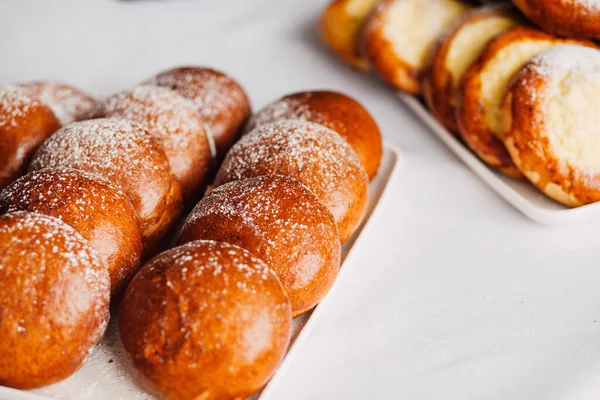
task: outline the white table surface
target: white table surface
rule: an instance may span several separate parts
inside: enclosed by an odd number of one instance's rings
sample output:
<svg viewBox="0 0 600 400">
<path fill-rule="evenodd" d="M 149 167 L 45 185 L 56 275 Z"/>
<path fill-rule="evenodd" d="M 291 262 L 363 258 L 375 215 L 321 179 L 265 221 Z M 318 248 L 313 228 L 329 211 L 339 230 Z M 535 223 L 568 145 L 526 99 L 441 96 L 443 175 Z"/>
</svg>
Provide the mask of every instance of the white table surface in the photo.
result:
<svg viewBox="0 0 600 400">
<path fill-rule="evenodd" d="M 401 106 L 391 89 L 340 64 L 321 47 L 315 33 L 315 22 L 325 0 L 232 0 L 119 2 L 112 0 L 1 0 L 0 5 L 0 84 L 35 79 L 55 79 L 72 83 L 101 96 L 135 84 L 162 69 L 181 64 L 201 64 L 223 69 L 239 80 L 247 90 L 255 108 L 292 91 L 317 88 L 338 89 L 359 99 L 374 114 L 387 140 L 399 145 L 405 152 L 405 168 L 365 243 L 372 249 L 356 260 L 364 264 L 364 273 L 339 288 L 300 353 L 276 389 L 278 399 L 600 399 L 600 221 L 553 229 L 531 222 L 497 197 Z"/>
</svg>

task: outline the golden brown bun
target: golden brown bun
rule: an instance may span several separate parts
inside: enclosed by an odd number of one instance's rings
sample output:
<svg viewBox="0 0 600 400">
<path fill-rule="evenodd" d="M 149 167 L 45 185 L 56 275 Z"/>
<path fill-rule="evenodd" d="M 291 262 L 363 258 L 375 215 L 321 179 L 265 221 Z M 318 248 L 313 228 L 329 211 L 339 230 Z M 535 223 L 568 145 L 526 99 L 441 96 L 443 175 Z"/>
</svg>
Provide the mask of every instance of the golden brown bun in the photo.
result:
<svg viewBox="0 0 600 400">
<path fill-rule="evenodd" d="M 99 176 L 76 170 L 59 168 L 48 168 L 32 172 L 18 179 L 0 193 L 0 213 L 19 211 L 30 211 L 58 218 L 73 228 L 90 243 L 91 247 L 97 251 L 110 273 L 112 293 L 118 292 L 125 283 L 129 281 L 140 265 L 142 249 L 142 238 L 140 225 L 134 208 L 126 195 L 114 185 Z"/>
<path fill-rule="evenodd" d="M 456 120 L 456 93 L 466 70 L 478 57 L 487 43 L 498 34 L 507 29 L 518 24 L 520 19 L 514 7 L 508 4 L 499 4 L 477 8 L 467 13 L 450 29 L 440 38 L 434 47 L 427 66 L 423 73 L 422 82 L 423 95 L 431 111 L 441 124 L 445 126 L 450 132 L 458 134 L 458 128 Z"/>
<path fill-rule="evenodd" d="M 275 271 L 291 301 L 293 317 L 299 315 L 313 308 L 329 290 L 334 281 L 340 266 L 340 242 L 333 216 L 314 194 L 296 180 L 283 176 L 263 176 L 234 182 L 218 187 L 199 202 L 187 219 L 179 235 L 178 244 L 200 239 L 221 241 L 242 247 L 261 259 Z"/>
<path fill-rule="evenodd" d="M 420 76 L 422 71 L 426 66 L 429 53 L 439 36 L 448 28 L 464 13 L 471 8 L 459 0 L 383 0 L 371 13 L 362 30 L 360 44 L 361 51 L 380 77 L 400 90 L 406 93 L 415 94 L 421 93 Z"/>
<path fill-rule="evenodd" d="M 337 132 L 351 145 L 359 157 L 370 179 L 376 175 L 379 167 L 382 155 L 382 141 L 379 129 L 375 121 L 366 109 L 355 100 L 341 93 L 330 91 L 309 91 L 288 95 L 268 105 L 252 117 L 244 130 L 247 132 L 257 127 L 284 119 L 299 119 L 321 124 Z"/>
<path fill-rule="evenodd" d="M 35 81 L 20 84 L 19 87 L 23 88 L 30 96 L 35 97 L 50 108 L 63 126 L 73 122 L 92 118 L 100 116 L 101 110 L 101 104 L 90 95 L 73 86 L 62 83 L 49 81 Z"/>
<path fill-rule="evenodd" d="M 138 215 L 143 233 L 144 255 L 148 256 L 156 253 L 164 244 L 163 240 L 173 227 L 179 217 L 181 209 L 181 189 L 179 183 L 172 173 L 166 156 L 159 142 L 134 121 L 115 118 L 105 118 L 73 123 L 59 130 L 47 140 L 35 155 L 30 166 L 30 171 L 48 167 L 61 167 L 78 169 L 97 174 L 114 183 L 128 196 Z"/>
<path fill-rule="evenodd" d="M 38 99 L 27 95 L 23 89 L 17 87 L 3 86 L 0 90 L 0 190 L 26 172 L 28 163 L 31 157 L 44 140 L 60 127 L 60 123 L 50 108 L 45 105 Z"/>
<path fill-rule="evenodd" d="M 325 44 L 338 56 L 347 63 L 356 68 L 363 70 L 368 69 L 368 62 L 358 53 L 357 43 L 360 30 L 365 21 L 372 10 L 380 0 L 333 0 L 322 12 L 319 22 L 319 29 L 321 37 Z"/>
<path fill-rule="evenodd" d="M 514 79 L 504 101 L 506 128 L 504 136 L 506 146 L 516 165 L 530 181 L 551 198 L 568 206 L 579 206 L 600 200 L 600 154 L 598 127 L 598 110 L 600 106 L 600 51 L 582 46 L 558 46 L 532 60 Z"/>
<path fill-rule="evenodd" d="M 342 243 L 348 239 L 360 224 L 364 216 L 368 200 L 368 177 L 354 150 L 335 132 L 319 124 L 300 120 L 282 120 L 275 123 L 258 127 L 242 137 L 228 153 L 215 178 L 214 186 L 237 180 L 265 175 L 286 175 L 298 180 L 307 186 L 321 200 L 334 216 Z"/>
<path fill-rule="evenodd" d="M 194 201 L 201 197 L 205 187 L 212 158 L 209 142 L 200 116 L 192 102 L 169 88 L 151 85 L 141 85 L 113 96 L 106 101 L 104 109 L 106 117 L 117 117 L 126 118 L 136 121 L 149 133 L 159 140 L 162 144 L 174 175 L 180 180 L 184 199 Z"/>
<path fill-rule="evenodd" d="M 121 337 L 126 353 L 146 388 L 162 399 L 178 400 L 189 399 L 243 399 L 257 391 L 267 382 L 284 355 L 290 338 L 291 316 L 290 304 L 276 275 L 260 260 L 239 247 L 211 241 L 196 241 L 167 251 L 156 257 L 140 270 L 128 288 L 122 306 L 119 320 Z"/>
<path fill-rule="evenodd" d="M 98 255 L 83 237 L 58 219 L 34 213 L 18 212 L 0 216 L 0 338 L 0 385 L 23 389 L 29 389 L 48 385 L 66 378 L 78 369 L 84 362 L 90 351 L 100 339 L 108 323 L 110 282 L 108 274 Z"/>
<path fill-rule="evenodd" d="M 529 19 L 546 31 L 553 34 L 566 37 L 596 39 L 600 39 L 600 3 L 596 0 L 589 0 L 585 1 L 579 0 L 512 0 Z"/>
<path fill-rule="evenodd" d="M 222 159 L 238 137 L 239 131 L 250 115 L 251 107 L 249 99 L 246 93 L 239 83 L 224 73 L 210 68 L 198 67 L 180 67 L 160 73 L 149 82 L 157 85 L 171 88 L 187 98 L 191 99 L 205 122 L 207 130 L 214 140 L 218 157 Z"/>
<path fill-rule="evenodd" d="M 459 89 L 457 96 L 457 121 L 461 135 L 469 147 L 485 162 L 506 175 L 517 178 L 523 178 L 522 174 L 514 164 L 502 140 L 503 131 L 502 122 L 501 103 L 511 77 L 516 73 L 532 58 L 538 54 L 556 45 L 568 43 L 582 43 L 593 46 L 590 42 L 574 41 L 559 39 L 536 29 L 520 26 L 506 31 L 490 41 L 479 58 L 469 69 L 465 75 Z"/>
</svg>

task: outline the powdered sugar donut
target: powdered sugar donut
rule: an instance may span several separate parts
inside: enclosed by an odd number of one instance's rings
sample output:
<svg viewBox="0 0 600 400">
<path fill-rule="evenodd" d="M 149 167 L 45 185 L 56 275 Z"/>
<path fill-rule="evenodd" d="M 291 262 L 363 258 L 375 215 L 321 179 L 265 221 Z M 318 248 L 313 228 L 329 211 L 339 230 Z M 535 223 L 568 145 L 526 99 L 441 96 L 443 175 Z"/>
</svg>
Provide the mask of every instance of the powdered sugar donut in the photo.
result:
<svg viewBox="0 0 600 400">
<path fill-rule="evenodd" d="M 120 334 L 124 348 L 143 385 L 151 392 L 164 399 L 244 399 L 264 386 L 283 357 L 290 339 L 291 311 L 289 302 L 278 279 L 265 263 L 239 247 L 211 241 L 195 241 L 167 251 L 156 257 L 141 269 L 128 288 L 122 305 L 119 320 Z"/>
<path fill-rule="evenodd" d="M 155 78 L 151 79 L 149 83 L 170 88 L 192 101 L 201 115 L 207 130 L 214 140 L 218 157 L 222 158 L 237 139 L 239 131 L 249 116 L 251 111 L 250 102 L 246 93 L 239 83 L 229 76 L 219 71 L 210 68 L 200 67 L 179 67 L 158 74 Z"/>
<path fill-rule="evenodd" d="M 229 183 L 218 187 L 198 203 L 187 219 L 179 235 L 178 243 L 182 244 L 195 240 L 202 239 L 226 242 L 244 248 L 264 261 L 275 271 L 291 301 L 293 317 L 313 308 L 329 290 L 334 281 L 340 266 L 340 242 L 334 217 L 312 192 L 296 180 L 285 176 L 262 176 Z"/>
<path fill-rule="evenodd" d="M 214 186 L 237 180 L 264 175 L 286 175 L 298 180 L 307 186 L 325 205 L 333 215 L 336 221 L 341 241 L 346 241 L 362 221 L 366 209 L 368 197 L 368 177 L 356 153 L 337 133 L 322 125 L 300 120 L 282 120 L 271 124 L 258 127 L 242 137 L 230 150 L 217 174 Z"/>
<path fill-rule="evenodd" d="M 62 125 L 66 125 L 72 122 L 96 117 L 101 114 L 101 105 L 90 95 L 73 86 L 62 83 L 49 81 L 32 81 L 34 82 L 23 83 L 19 85 L 29 95 L 37 98 L 51 109 Z"/>
<path fill-rule="evenodd" d="M 77 170 L 61 168 L 46 168 L 26 174 L 0 192 L 0 213 L 19 211 L 30 211 L 58 218 L 75 229 L 78 233 L 82 235 L 99 254 L 108 269 L 111 279 L 112 293 L 118 292 L 122 285 L 129 281 L 140 265 L 142 250 L 142 237 L 141 228 L 135 211 L 128 197 L 114 185 L 100 176 Z"/>
<path fill-rule="evenodd" d="M 65 379 L 82 365 L 90 351 L 100 339 L 108 323 L 110 282 L 106 269 L 96 252 L 81 235 L 58 219 L 34 213 L 18 212 L 0 216 L 0 322 L 0 384 L 22 389 L 40 387 Z"/>
<path fill-rule="evenodd" d="M 194 105 L 190 100 L 167 88 L 150 85 L 141 85 L 127 91 L 122 92 L 108 99 L 105 105 L 105 116 L 110 117 L 120 117 L 132 119 L 138 123 L 161 142 L 168 158 L 172 171 L 181 183 L 185 200 L 194 200 L 202 196 L 212 158 L 209 142 L 199 115 Z"/>
<path fill-rule="evenodd" d="M 534 58 L 516 77 L 505 99 L 504 107 L 506 126 L 504 141 L 513 161 L 526 177 L 541 190 L 555 200 L 569 206 L 578 206 L 600 200 L 600 117 L 598 113 L 600 106 L 600 50 L 571 44 L 554 48 Z"/>
<path fill-rule="evenodd" d="M 162 240 L 170 231 L 180 214 L 181 206 L 181 189 L 179 183 L 172 173 L 166 156 L 159 142 L 134 121 L 117 118 L 104 118 L 73 123 L 61 129 L 45 142 L 35 155 L 30 166 L 31 171 L 47 167 L 62 167 L 78 169 L 97 174 L 114 183 L 128 196 L 139 217 L 142 229 L 145 255 L 153 254 L 163 245 Z"/>
<path fill-rule="evenodd" d="M 321 124 L 337 132 L 351 145 L 358 155 L 370 179 L 376 175 L 382 156 L 382 140 L 378 126 L 367 110 L 355 100 L 341 93 L 330 91 L 309 91 L 288 95 L 266 106 L 252 117 L 244 130 L 248 131 L 259 126 L 285 119 L 300 119 Z"/>
<path fill-rule="evenodd" d="M 50 108 L 45 105 L 38 99 L 28 95 L 24 89 L 11 86 L 0 86 L 0 190 L 24 173 L 31 157 L 44 140 L 60 127 L 60 123 Z"/>
</svg>

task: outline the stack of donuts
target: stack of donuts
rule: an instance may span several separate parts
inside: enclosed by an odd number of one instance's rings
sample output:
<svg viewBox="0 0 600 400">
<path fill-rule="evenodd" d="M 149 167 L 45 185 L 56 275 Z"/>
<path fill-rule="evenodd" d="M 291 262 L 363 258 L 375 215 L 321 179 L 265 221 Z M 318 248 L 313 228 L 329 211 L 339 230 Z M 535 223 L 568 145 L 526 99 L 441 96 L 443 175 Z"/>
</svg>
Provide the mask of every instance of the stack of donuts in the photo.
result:
<svg viewBox="0 0 600 400">
<path fill-rule="evenodd" d="M 376 176 L 382 154 L 381 136 L 375 121 L 359 103 L 342 93 L 327 91 L 298 92 L 275 101 L 252 116 L 248 96 L 237 82 L 221 72 L 199 66 L 169 70 L 100 102 L 69 85 L 45 82 L 0 87 L 0 257 L 0 384 L 22 389 L 38 388 L 64 379 L 79 369 L 104 333 L 111 313 L 117 317 L 122 344 L 139 382 L 151 393 L 163 399 L 230 399 L 247 397 L 264 386 L 285 354 L 290 340 L 292 319 L 314 308 L 332 287 L 340 267 L 341 247 L 359 227 L 367 210 L 369 181 Z"/>
<path fill-rule="evenodd" d="M 595 111 L 600 105 L 600 54 L 594 41 L 600 39 L 600 0 L 523 0 L 486 2 L 496 4 L 478 5 L 475 1 L 443 0 L 335 0 L 323 11 L 320 28 L 324 42 L 347 63 L 361 69 L 371 69 L 399 91 L 422 97 L 433 115 L 446 129 L 462 140 L 482 161 L 501 173 L 516 179 L 527 179 L 549 197 L 567 206 L 580 206 L 600 200 L 600 114 Z"/>
</svg>

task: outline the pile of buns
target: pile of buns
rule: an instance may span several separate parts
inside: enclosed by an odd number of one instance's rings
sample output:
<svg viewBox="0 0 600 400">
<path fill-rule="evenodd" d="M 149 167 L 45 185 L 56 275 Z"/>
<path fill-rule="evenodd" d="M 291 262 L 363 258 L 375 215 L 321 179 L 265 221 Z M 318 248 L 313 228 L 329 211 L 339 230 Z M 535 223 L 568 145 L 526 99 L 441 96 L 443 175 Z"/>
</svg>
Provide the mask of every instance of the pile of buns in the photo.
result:
<svg viewBox="0 0 600 400">
<path fill-rule="evenodd" d="M 360 69 L 372 68 L 380 77 L 400 91 L 422 97 L 433 115 L 447 130 L 456 135 L 483 161 L 496 170 L 515 179 L 527 179 L 549 197 L 567 206 L 579 206 L 600 200 L 600 114 L 596 111 L 600 106 L 600 53 L 594 40 L 600 39 L 600 0 L 530 0 L 494 1 L 486 5 L 479 5 L 474 1 L 448 0 L 335 0 L 323 12 L 320 27 L 324 42 L 345 61 Z"/>
<path fill-rule="evenodd" d="M 375 121 L 359 103 L 345 95 L 329 91 L 302 92 L 283 97 L 251 116 L 250 100 L 240 85 L 226 74 L 208 68 L 186 67 L 164 72 L 100 102 L 70 85 L 42 82 L 0 87 L 0 385 L 24 389 L 41 387 L 64 379 L 80 368 L 105 331 L 111 313 L 118 316 L 121 341 L 137 378 L 148 391 L 163 399 L 230 399 L 247 397 L 264 386 L 283 357 L 290 341 L 292 318 L 311 310 L 330 291 L 340 267 L 341 247 L 359 227 L 367 210 L 369 181 L 377 174 L 382 154 L 381 136 Z"/>
</svg>

